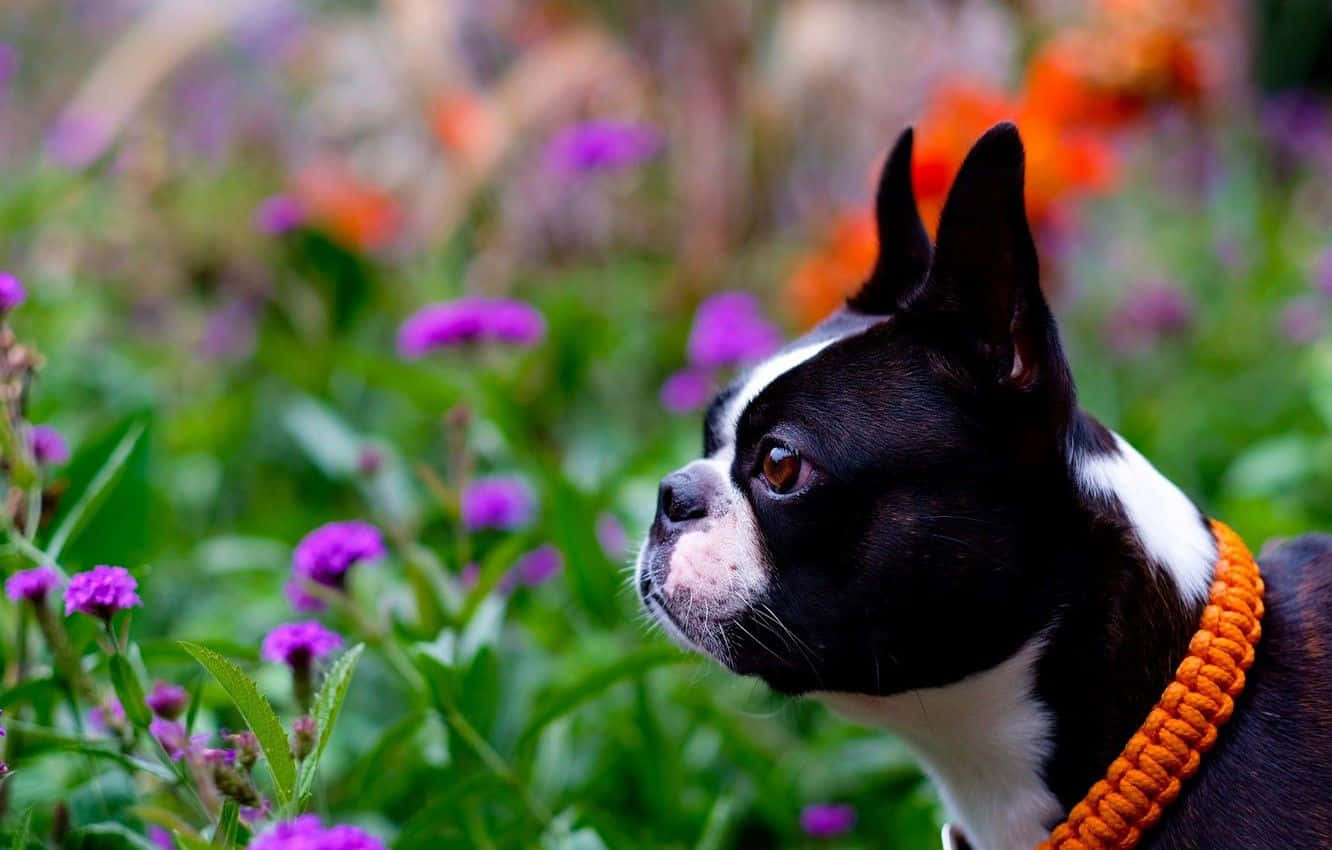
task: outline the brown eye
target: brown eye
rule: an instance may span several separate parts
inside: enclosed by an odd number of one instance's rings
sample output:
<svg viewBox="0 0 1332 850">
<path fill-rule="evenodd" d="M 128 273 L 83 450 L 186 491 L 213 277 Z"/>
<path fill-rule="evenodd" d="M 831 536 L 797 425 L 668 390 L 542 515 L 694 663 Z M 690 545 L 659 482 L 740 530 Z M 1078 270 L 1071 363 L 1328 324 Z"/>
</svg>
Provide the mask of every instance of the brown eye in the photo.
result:
<svg viewBox="0 0 1332 850">
<path fill-rule="evenodd" d="M 801 483 L 803 462 L 798 454 L 783 446 L 778 445 L 770 448 L 763 459 L 762 474 L 769 488 L 775 492 L 784 494 L 793 491 Z"/>
</svg>

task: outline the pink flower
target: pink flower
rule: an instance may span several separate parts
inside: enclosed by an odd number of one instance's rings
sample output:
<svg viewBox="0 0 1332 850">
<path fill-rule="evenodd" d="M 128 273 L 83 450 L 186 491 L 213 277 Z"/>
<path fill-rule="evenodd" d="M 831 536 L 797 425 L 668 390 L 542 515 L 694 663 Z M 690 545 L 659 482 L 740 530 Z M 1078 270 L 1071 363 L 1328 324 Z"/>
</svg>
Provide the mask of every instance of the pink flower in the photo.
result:
<svg viewBox="0 0 1332 850">
<path fill-rule="evenodd" d="M 462 491 L 461 512 L 464 525 L 470 530 L 478 530 L 490 528 L 510 530 L 524 526 L 530 522 L 535 510 L 534 500 L 526 485 L 517 477 L 496 476 L 474 480 Z"/>
<path fill-rule="evenodd" d="M 161 682 L 156 682 L 145 701 L 154 714 L 169 720 L 177 718 L 184 712 L 188 705 L 188 694 L 184 688 L 177 685 Z"/>
<path fill-rule="evenodd" d="M 637 165 L 657 155 L 663 147 L 663 135 L 654 127 L 641 123 L 606 120 L 600 120 L 576 124 L 563 129 L 548 143 L 545 153 L 545 160 L 549 169 L 564 176 L 575 176 L 598 171 L 620 170 Z"/>
<path fill-rule="evenodd" d="M 34 425 L 28 429 L 28 444 L 35 461 L 41 466 L 50 466 L 62 464 L 68 461 L 70 454 L 69 448 L 62 434 L 53 427 L 45 425 Z"/>
<path fill-rule="evenodd" d="M 67 616 L 76 612 L 107 619 L 120 610 L 141 605 L 141 601 L 137 593 L 137 582 L 124 567 L 116 566 L 98 565 L 91 570 L 73 575 L 65 592 L 65 612 Z"/>
<path fill-rule="evenodd" d="M 315 620 L 279 625 L 267 634 L 262 642 L 261 655 L 267 661 L 286 664 L 294 668 L 308 667 L 313 663 L 323 659 L 342 646 L 343 642 L 341 636 L 327 629 Z"/>
<path fill-rule="evenodd" d="M 58 585 L 59 577 L 54 568 L 47 565 L 13 573 L 5 582 L 6 595 L 13 601 L 27 600 L 36 603 L 42 602 L 48 592 Z"/>
<path fill-rule="evenodd" d="M 623 525 L 617 516 L 607 511 L 598 515 L 595 526 L 595 532 L 598 542 L 607 558 L 613 561 L 619 561 L 626 557 L 629 551 L 629 540 Z"/>
<path fill-rule="evenodd" d="M 829 838 L 839 836 L 848 832 L 854 827 L 856 820 L 856 813 L 854 808 L 848 805 L 818 804 L 805 807 L 801 813 L 800 820 L 802 829 L 807 835 L 817 838 Z"/>
<path fill-rule="evenodd" d="M 491 342 L 528 346 L 535 344 L 544 336 L 546 326 L 544 317 L 533 307 L 525 302 L 509 299 L 468 296 L 451 301 L 433 304 L 423 307 L 404 321 L 398 330 L 397 345 L 400 356 L 409 359 L 418 359 L 435 350 L 472 343 Z"/>
<path fill-rule="evenodd" d="M 297 545 L 293 554 L 293 580 L 287 585 L 286 592 L 294 607 L 301 611 L 315 611 L 324 609 L 324 601 L 304 590 L 302 583 L 307 581 L 338 590 L 344 589 L 348 570 L 357 564 L 382 558 L 387 552 L 379 529 L 370 523 L 355 521 L 330 522 L 309 532 Z"/>
<path fill-rule="evenodd" d="M 386 850 L 385 845 L 359 828 L 343 825 L 325 828 L 316 815 L 306 814 L 275 825 L 250 843 L 249 850 Z"/>
<path fill-rule="evenodd" d="M 22 304 L 26 299 L 26 291 L 20 279 L 14 274 L 7 272 L 0 272 L 0 312 L 10 311 Z"/>
<path fill-rule="evenodd" d="M 713 367 L 755 362 L 774 352 L 781 345 L 781 335 L 777 328 L 762 317 L 757 299 L 749 293 L 727 292 L 712 296 L 701 303 L 696 313 L 687 346 L 690 362 L 699 367 Z"/>
<path fill-rule="evenodd" d="M 270 235 L 281 235 L 301 226 L 306 221 L 306 211 L 297 197 L 287 194 L 277 194 L 264 199 L 254 211 L 254 226 L 263 233 Z"/>
<path fill-rule="evenodd" d="M 683 413 L 692 411 L 702 407 L 713 393 L 713 379 L 707 371 L 698 369 L 685 369 L 670 375 L 660 389 L 660 400 L 663 407 L 673 413 Z"/>
</svg>

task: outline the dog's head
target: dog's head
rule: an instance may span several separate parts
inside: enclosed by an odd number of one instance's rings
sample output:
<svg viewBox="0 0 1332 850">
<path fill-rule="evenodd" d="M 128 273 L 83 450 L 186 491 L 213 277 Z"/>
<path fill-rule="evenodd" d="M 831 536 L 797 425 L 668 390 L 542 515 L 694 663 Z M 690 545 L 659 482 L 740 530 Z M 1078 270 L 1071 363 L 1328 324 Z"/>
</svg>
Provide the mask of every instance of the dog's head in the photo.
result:
<svg viewBox="0 0 1332 850">
<path fill-rule="evenodd" d="M 881 694 L 945 684 L 1007 658 L 1048 621 L 1051 577 L 1025 565 L 1049 560 L 1025 557 L 1043 542 L 1029 530 L 1044 517 L 1055 523 L 1069 492 L 1067 449 L 1076 422 L 1073 384 L 1038 279 L 1037 259 L 1023 202 L 1024 153 L 1016 127 L 1004 123 L 987 132 L 970 152 L 954 181 L 932 246 L 918 215 L 911 184 L 911 131 L 903 133 L 885 164 L 875 202 L 881 251 L 871 277 L 841 311 L 718 394 L 705 417 L 703 456 L 662 479 L 655 521 L 638 560 L 636 581 L 645 606 L 675 639 L 712 656 L 738 673 L 757 675 L 787 694 L 818 690 Z"/>
</svg>

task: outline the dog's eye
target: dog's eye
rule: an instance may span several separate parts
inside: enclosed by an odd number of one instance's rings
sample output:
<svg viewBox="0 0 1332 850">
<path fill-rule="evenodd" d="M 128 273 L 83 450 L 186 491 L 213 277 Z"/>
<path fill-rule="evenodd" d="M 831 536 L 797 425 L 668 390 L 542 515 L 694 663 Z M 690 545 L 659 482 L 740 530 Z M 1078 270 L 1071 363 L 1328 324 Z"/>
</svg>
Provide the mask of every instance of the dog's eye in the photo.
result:
<svg viewBox="0 0 1332 850">
<path fill-rule="evenodd" d="M 767 486 L 776 493 L 783 494 L 792 492 L 807 479 L 807 465 L 797 453 L 783 445 L 773 445 L 767 452 L 763 459 L 762 474 Z"/>
</svg>

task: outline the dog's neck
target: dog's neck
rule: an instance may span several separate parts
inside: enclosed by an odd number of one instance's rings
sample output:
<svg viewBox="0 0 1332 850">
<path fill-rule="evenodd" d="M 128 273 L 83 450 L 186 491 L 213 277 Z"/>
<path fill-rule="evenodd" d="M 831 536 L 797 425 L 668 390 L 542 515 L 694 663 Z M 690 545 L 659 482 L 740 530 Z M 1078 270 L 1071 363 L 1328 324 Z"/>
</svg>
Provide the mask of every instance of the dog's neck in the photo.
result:
<svg viewBox="0 0 1332 850">
<path fill-rule="evenodd" d="M 1031 850 L 1097 780 L 1143 720 L 1173 674 L 1198 623 L 1216 558 L 1216 546 L 1205 519 L 1191 501 L 1125 442 L 1085 417 L 1074 431 L 1069 461 L 1077 497 L 1057 536 L 1060 542 L 1041 556 L 1051 560 L 1049 574 L 1061 577 L 1056 609 L 1046 627 L 1006 661 L 951 685 L 884 697 L 847 694 L 823 694 L 829 706 L 855 720 L 895 731 L 906 740 L 938 787 L 948 811 L 976 850 Z"/>
</svg>

